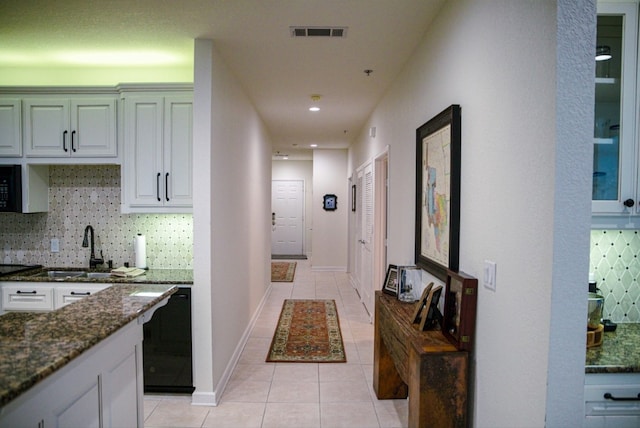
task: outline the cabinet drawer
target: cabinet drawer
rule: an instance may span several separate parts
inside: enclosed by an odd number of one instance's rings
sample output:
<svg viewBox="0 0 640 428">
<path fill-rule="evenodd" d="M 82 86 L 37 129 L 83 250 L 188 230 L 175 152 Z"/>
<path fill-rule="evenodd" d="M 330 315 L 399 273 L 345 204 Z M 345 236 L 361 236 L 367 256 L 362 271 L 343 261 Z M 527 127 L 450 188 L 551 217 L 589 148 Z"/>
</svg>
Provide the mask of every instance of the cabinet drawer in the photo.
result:
<svg viewBox="0 0 640 428">
<path fill-rule="evenodd" d="M 82 299 L 94 294 L 103 289 L 109 286 L 105 284 L 99 284 L 91 285 L 83 284 L 76 286 L 57 286 L 55 289 L 55 309 L 58 309 L 66 305 Z"/>
<path fill-rule="evenodd" d="M 620 428 L 640 426 L 640 374 L 634 373 L 618 373 L 616 374 L 588 374 L 585 378 L 585 427 L 593 427 L 606 428 L 613 427 Z"/>
<path fill-rule="evenodd" d="M 2 286 L 2 296 L 3 310 L 8 311 L 44 311 L 53 310 L 53 287 L 47 287 L 37 286 L 30 284 L 25 284 L 14 286 Z"/>
</svg>

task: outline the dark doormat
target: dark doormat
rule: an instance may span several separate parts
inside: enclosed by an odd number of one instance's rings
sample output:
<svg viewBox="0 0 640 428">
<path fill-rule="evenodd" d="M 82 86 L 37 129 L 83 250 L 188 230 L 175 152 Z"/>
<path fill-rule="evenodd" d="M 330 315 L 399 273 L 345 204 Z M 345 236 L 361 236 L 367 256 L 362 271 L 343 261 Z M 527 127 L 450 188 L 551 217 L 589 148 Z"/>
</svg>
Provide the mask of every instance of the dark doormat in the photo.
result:
<svg viewBox="0 0 640 428">
<path fill-rule="evenodd" d="M 271 257 L 272 260 L 277 260 L 275 259 L 282 260 L 307 260 L 307 256 L 305 255 L 278 255 L 272 254 Z"/>
</svg>

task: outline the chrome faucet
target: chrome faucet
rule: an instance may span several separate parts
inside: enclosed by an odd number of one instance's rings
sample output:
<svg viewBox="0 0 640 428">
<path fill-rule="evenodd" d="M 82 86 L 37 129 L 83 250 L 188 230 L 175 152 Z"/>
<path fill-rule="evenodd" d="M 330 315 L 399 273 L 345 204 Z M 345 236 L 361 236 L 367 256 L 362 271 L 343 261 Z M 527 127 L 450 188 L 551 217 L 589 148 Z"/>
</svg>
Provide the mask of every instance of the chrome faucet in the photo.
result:
<svg viewBox="0 0 640 428">
<path fill-rule="evenodd" d="M 98 266 L 97 265 L 105 263 L 104 262 L 102 251 L 100 253 L 102 258 L 98 259 L 95 256 L 94 234 L 94 230 L 91 225 L 87 225 L 84 232 L 84 237 L 82 247 L 89 247 L 89 237 L 88 239 L 89 232 L 91 232 L 90 245 L 90 268 L 94 268 Z"/>
</svg>

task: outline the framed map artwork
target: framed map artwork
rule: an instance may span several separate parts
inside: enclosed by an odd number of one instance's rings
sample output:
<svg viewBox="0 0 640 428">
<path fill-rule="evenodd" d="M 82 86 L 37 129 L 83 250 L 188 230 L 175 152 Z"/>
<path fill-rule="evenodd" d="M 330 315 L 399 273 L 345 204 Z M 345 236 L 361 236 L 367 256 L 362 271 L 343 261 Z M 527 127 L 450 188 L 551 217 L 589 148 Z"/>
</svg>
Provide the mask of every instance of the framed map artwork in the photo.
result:
<svg viewBox="0 0 640 428">
<path fill-rule="evenodd" d="M 447 269 L 458 271 L 460 204 L 460 184 L 461 124 L 459 105 L 452 105 L 416 129 L 416 210 L 415 239 L 415 264 L 443 281 L 447 280 Z"/>
</svg>

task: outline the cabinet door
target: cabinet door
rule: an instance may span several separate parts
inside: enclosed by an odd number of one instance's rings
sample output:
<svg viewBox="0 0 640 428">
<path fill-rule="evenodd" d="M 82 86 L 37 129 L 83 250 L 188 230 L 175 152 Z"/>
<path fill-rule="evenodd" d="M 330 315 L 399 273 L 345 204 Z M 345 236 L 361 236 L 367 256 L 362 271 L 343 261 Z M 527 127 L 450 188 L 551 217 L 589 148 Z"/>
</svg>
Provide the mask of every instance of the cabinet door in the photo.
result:
<svg viewBox="0 0 640 428">
<path fill-rule="evenodd" d="M 27 156 L 36 157 L 66 157 L 70 155 L 69 104 L 68 99 L 25 99 L 24 104 L 24 122 L 25 152 Z"/>
<path fill-rule="evenodd" d="M 131 97 L 126 100 L 125 111 L 126 117 L 125 130 L 126 134 L 125 165 L 127 178 L 125 187 L 128 197 L 128 204 L 132 206 L 153 207 L 162 205 L 162 195 L 164 191 L 164 181 L 162 157 L 163 131 L 163 97 Z"/>
<path fill-rule="evenodd" d="M 191 97 L 169 97 L 165 99 L 164 154 L 163 158 L 164 168 L 164 193 L 162 197 L 165 206 L 172 206 L 191 207 L 193 203 L 192 191 L 193 187 L 192 170 L 192 102 Z"/>
<path fill-rule="evenodd" d="M 103 404 L 104 427 L 133 427 L 138 426 L 138 412 L 137 387 L 138 373 L 136 357 L 136 348 L 132 347 L 127 349 L 128 353 L 121 359 L 113 357 L 114 364 L 103 372 L 102 396 Z"/>
<path fill-rule="evenodd" d="M 609 54 L 608 58 L 603 56 L 595 60 L 595 103 L 592 211 L 597 214 L 615 214 L 637 212 L 636 181 L 635 169 L 636 163 L 636 114 L 636 68 L 637 46 L 637 4 L 598 4 L 596 52 Z M 627 200 L 635 206 L 629 209 L 624 205 Z"/>
<path fill-rule="evenodd" d="M 101 427 L 100 420 L 100 398 L 98 378 L 96 375 L 95 381 L 84 388 L 80 388 L 75 385 L 70 385 L 65 390 L 68 399 L 52 409 L 52 420 L 50 424 L 45 420 L 45 427 L 49 426 L 60 427 L 78 427 L 97 428 Z"/>
<path fill-rule="evenodd" d="M 72 156 L 81 157 L 115 157 L 117 153 L 115 99 L 111 98 L 98 99 L 93 98 L 89 99 L 75 99 L 71 101 L 71 121 L 70 150 Z"/>
<path fill-rule="evenodd" d="M 21 123 L 20 119 L 21 115 L 21 103 L 19 99 L 5 98 L 0 98 L 0 157 L 18 157 L 22 156 L 22 142 Z"/>
</svg>

